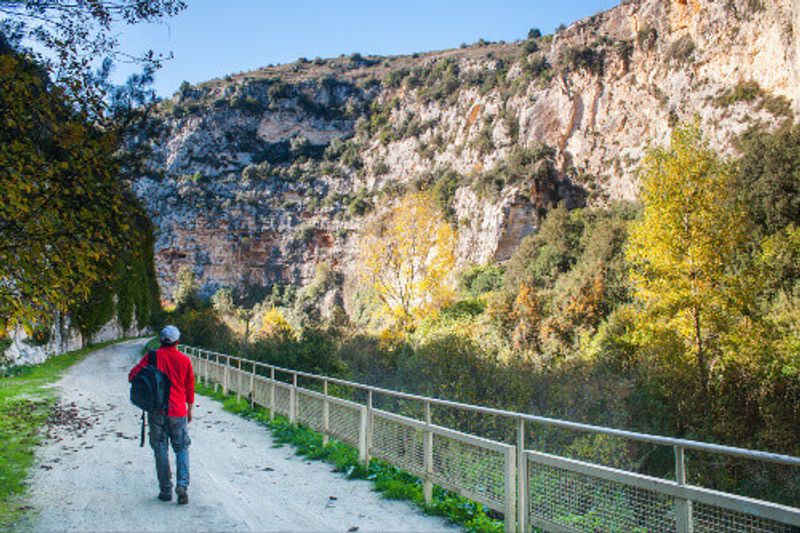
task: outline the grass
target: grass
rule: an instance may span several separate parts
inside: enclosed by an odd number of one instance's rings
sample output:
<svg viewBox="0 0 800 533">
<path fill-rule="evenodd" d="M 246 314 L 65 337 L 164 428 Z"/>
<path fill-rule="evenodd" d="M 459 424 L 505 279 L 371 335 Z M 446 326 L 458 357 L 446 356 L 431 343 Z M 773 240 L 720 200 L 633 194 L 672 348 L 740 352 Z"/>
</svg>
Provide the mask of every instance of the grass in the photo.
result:
<svg viewBox="0 0 800 533">
<path fill-rule="evenodd" d="M 30 469 L 34 462 L 34 449 L 42 440 L 41 428 L 48 418 L 56 399 L 54 389 L 50 387 L 68 368 L 85 357 L 89 353 L 119 341 L 110 341 L 52 357 L 38 365 L 25 365 L 3 370 L 0 374 L 0 446 L 0 529 L 4 530 L 12 528 L 30 508 L 23 503 L 22 499 L 27 487 L 26 480 Z"/>
<path fill-rule="evenodd" d="M 225 410 L 254 421 L 270 429 L 278 446 L 292 445 L 298 455 L 311 459 L 328 462 L 349 479 L 365 479 L 373 482 L 375 490 L 387 499 L 411 501 L 427 514 L 443 517 L 471 532 L 502 532 L 505 524 L 493 516 L 485 506 L 435 486 L 431 506 L 425 503 L 423 495 L 423 483 L 421 479 L 380 460 L 371 460 L 368 468 L 358 460 L 358 450 L 346 444 L 333 440 L 324 445 L 322 435 L 304 426 L 291 424 L 285 417 L 277 415 L 271 421 L 269 410 L 258 406 L 252 407 L 247 399 L 237 399 L 235 394 L 226 395 L 212 387 L 199 383 L 195 386 L 197 392 L 221 402 Z"/>
</svg>

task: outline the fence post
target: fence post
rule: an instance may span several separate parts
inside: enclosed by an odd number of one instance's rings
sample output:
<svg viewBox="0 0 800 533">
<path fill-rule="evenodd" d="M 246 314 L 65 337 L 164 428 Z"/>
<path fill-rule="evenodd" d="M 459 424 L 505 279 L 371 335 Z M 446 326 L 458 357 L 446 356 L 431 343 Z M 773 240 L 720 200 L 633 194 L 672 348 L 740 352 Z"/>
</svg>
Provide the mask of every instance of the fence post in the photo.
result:
<svg viewBox="0 0 800 533">
<path fill-rule="evenodd" d="M 250 400 L 251 408 L 253 408 L 255 404 L 255 384 L 256 366 L 256 362 L 251 362 L 252 372 L 250 378 Z"/>
<path fill-rule="evenodd" d="M 225 355 L 226 360 L 223 369 L 223 394 L 227 395 L 228 391 L 228 368 L 230 364 L 230 356 Z"/>
<path fill-rule="evenodd" d="M 514 533 L 516 530 L 516 494 L 517 492 L 515 471 L 517 470 L 516 455 L 520 452 L 515 447 L 509 447 L 506 452 L 505 479 L 505 495 L 506 499 L 505 506 L 505 529 L 506 533 Z M 519 531 L 526 533 L 523 529 Z"/>
<path fill-rule="evenodd" d="M 676 529 L 678 533 L 693 533 L 692 508 L 691 501 L 683 498 L 674 497 L 674 501 L 676 516 Z M 679 485 L 685 485 L 686 481 L 685 455 L 683 446 L 675 446 L 675 470 L 676 480 Z"/>
<path fill-rule="evenodd" d="M 208 353 L 204 351 L 204 358 L 203 356 L 204 362 L 204 384 L 208 386 L 208 380 L 209 360 Z"/>
<path fill-rule="evenodd" d="M 329 412 L 328 389 L 328 380 L 323 378 L 323 392 L 324 396 L 323 403 L 323 445 L 327 445 L 329 440 Z"/>
<path fill-rule="evenodd" d="M 290 395 L 290 409 L 289 418 L 291 423 L 296 423 L 297 405 L 297 373 L 293 371 L 292 376 L 292 387 Z"/>
<path fill-rule="evenodd" d="M 527 500 L 529 496 L 527 459 L 525 452 L 526 445 L 525 420 L 521 418 L 518 420 L 517 437 L 517 486 L 518 490 L 517 501 L 517 520 L 520 532 L 527 532 L 528 511 L 527 506 Z"/>
<path fill-rule="evenodd" d="M 366 464 L 368 462 L 367 441 L 367 430 L 368 432 L 367 424 L 368 416 L 367 409 L 363 405 L 360 411 L 359 438 L 359 461 Z"/>
<path fill-rule="evenodd" d="M 241 399 L 242 379 L 241 372 L 241 362 L 242 362 L 241 358 L 236 358 L 237 362 L 237 367 L 238 371 L 237 376 L 237 384 L 238 382 L 237 391 L 237 401 L 238 403 Z"/>
<path fill-rule="evenodd" d="M 367 417 L 366 440 L 366 459 L 365 463 L 368 469 L 371 458 L 372 437 L 373 427 L 373 394 L 372 390 L 368 390 L 367 407 Z"/>
<path fill-rule="evenodd" d="M 424 414 L 426 426 L 423 436 L 424 468 L 425 473 L 423 486 L 424 500 L 427 506 L 432 504 L 432 492 L 433 486 L 432 482 L 433 468 L 433 435 L 430 429 L 432 421 L 430 401 L 425 401 L 424 406 Z"/>
<path fill-rule="evenodd" d="M 215 352 L 213 352 L 215 356 L 215 365 L 220 366 L 219 359 L 219 354 Z M 214 392 L 217 393 L 219 384 L 215 378 L 214 385 Z"/>
<path fill-rule="evenodd" d="M 270 395 L 269 402 L 270 416 L 270 420 L 274 420 L 275 402 L 275 370 L 272 366 L 270 369 Z"/>
</svg>

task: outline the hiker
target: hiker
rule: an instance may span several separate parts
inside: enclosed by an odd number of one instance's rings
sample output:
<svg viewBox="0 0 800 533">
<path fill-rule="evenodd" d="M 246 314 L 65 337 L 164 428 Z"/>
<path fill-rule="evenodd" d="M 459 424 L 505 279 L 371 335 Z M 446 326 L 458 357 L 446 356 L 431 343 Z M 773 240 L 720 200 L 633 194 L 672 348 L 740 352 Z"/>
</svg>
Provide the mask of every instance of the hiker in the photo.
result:
<svg viewBox="0 0 800 533">
<path fill-rule="evenodd" d="M 178 497 L 178 504 L 188 504 L 189 466 L 189 446 L 191 442 L 189 437 L 187 424 L 192 421 L 192 411 L 194 399 L 194 376 L 191 360 L 177 349 L 180 332 L 175 326 L 167 325 L 160 333 L 161 347 L 155 352 L 157 368 L 169 379 L 168 406 L 165 413 L 161 408 L 147 413 L 150 428 L 149 442 L 155 456 L 156 471 L 160 489 L 158 498 L 163 501 L 172 501 L 172 484 L 168 450 L 170 441 L 175 452 L 177 476 L 175 491 Z M 129 381 L 133 381 L 134 377 L 149 364 L 151 354 L 147 353 L 129 373 Z"/>
</svg>

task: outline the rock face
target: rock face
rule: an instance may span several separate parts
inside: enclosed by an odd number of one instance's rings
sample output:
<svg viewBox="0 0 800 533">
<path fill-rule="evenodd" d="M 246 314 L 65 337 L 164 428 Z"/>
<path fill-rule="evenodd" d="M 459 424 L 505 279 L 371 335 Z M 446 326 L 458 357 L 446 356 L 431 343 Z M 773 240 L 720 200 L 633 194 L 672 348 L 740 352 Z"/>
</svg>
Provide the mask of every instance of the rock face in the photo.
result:
<svg viewBox="0 0 800 533">
<path fill-rule="evenodd" d="M 85 339 L 78 329 L 71 326 L 69 317 L 57 314 L 45 339 L 38 341 L 21 328 L 14 329 L 8 339 L 12 342 L 4 350 L 0 350 L 0 366 L 10 366 L 36 364 L 44 362 L 48 357 L 79 349 L 89 343 L 98 343 L 127 337 L 141 336 L 149 333 L 149 328 L 140 328 L 136 323 L 135 315 L 129 329 L 125 331 L 116 317 L 107 323 L 89 339 Z"/>
<path fill-rule="evenodd" d="M 546 209 L 559 202 L 576 207 L 637 198 L 636 168 L 649 143 L 665 143 L 675 122 L 698 117 L 713 147 L 733 155 L 735 138 L 752 126 L 774 127 L 800 111 L 800 3 L 796 0 L 635 0 L 574 24 L 556 34 L 508 44 L 484 44 L 408 57 L 345 57 L 273 67 L 182 88 L 172 99 L 162 102 L 152 120 L 152 133 L 139 139 L 152 150 L 147 171 L 132 185 L 159 227 L 155 254 L 163 295 L 171 294 L 179 267 L 193 267 L 208 294 L 220 286 L 305 284 L 313 277 L 316 263 L 325 262 L 349 276 L 360 232 L 367 219 L 385 211 L 404 190 L 434 189 L 458 230 L 458 257 L 461 264 L 507 260 L 523 237 L 535 232 Z"/>
</svg>

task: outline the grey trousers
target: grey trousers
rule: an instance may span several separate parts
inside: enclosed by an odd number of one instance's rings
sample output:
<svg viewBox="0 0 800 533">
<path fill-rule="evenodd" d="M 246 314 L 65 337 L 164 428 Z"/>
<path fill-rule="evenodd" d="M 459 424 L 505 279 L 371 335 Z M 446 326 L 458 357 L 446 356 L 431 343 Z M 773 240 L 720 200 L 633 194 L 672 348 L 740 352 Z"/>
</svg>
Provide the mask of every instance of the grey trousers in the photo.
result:
<svg viewBox="0 0 800 533">
<path fill-rule="evenodd" d="M 171 474 L 169 458 L 169 447 L 170 441 L 176 457 L 177 486 L 188 487 L 189 483 L 189 447 L 191 443 L 188 432 L 187 417 L 175 417 L 167 416 L 161 413 L 148 413 L 148 419 L 150 427 L 149 438 L 150 445 L 154 452 L 157 477 L 161 493 L 168 493 L 172 490 Z"/>
</svg>

